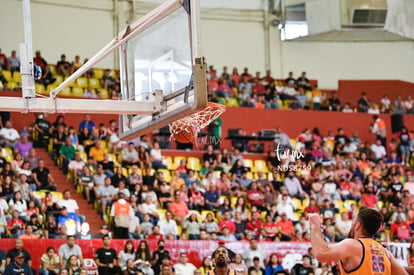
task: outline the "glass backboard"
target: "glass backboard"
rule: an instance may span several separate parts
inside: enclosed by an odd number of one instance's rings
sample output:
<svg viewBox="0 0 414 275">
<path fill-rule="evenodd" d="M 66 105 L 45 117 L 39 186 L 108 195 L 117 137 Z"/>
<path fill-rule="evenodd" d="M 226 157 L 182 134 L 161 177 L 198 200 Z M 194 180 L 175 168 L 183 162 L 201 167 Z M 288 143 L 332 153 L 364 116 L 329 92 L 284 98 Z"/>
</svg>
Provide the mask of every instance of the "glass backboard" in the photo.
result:
<svg viewBox="0 0 414 275">
<path fill-rule="evenodd" d="M 142 102 L 160 102 L 161 106 L 151 114 L 120 114 L 120 137 L 124 139 L 130 139 L 143 134 L 162 127 L 174 121 L 204 108 L 207 103 L 207 97 L 205 71 L 205 66 L 202 62 L 198 29 L 199 23 L 199 15 L 197 1 L 177 1 L 181 4 L 171 9 L 158 12 L 155 19 L 151 18 L 145 18 L 148 14 L 137 21 L 155 20 L 130 39 L 122 44 L 120 48 L 120 56 L 121 88 L 122 100 Z"/>
</svg>

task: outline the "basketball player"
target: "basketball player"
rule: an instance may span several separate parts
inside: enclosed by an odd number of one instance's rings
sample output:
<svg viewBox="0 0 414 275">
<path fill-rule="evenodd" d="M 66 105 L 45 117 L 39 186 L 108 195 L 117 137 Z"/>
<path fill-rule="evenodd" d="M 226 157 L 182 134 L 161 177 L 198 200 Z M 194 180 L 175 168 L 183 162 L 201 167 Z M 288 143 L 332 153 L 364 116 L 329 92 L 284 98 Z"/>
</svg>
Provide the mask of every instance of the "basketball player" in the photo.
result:
<svg viewBox="0 0 414 275">
<path fill-rule="evenodd" d="M 232 268 L 229 268 L 228 266 L 230 262 L 230 259 L 228 255 L 228 250 L 224 247 L 220 247 L 214 252 L 215 256 L 214 257 L 215 269 L 208 272 L 207 273 L 206 275 L 236 275 L 236 271 Z"/>
<path fill-rule="evenodd" d="M 377 275 L 382 274 L 387 275 L 396 274 L 400 275 L 409 274 L 396 261 L 390 252 L 372 238 L 374 237 L 384 219 L 378 210 L 371 208 L 362 208 L 354 219 L 350 233 L 349 238 L 334 244 L 327 244 L 321 232 L 321 218 L 319 214 L 309 214 L 308 217 L 311 228 L 311 242 L 314 253 L 318 261 L 323 262 L 339 262 L 340 275 Z"/>
</svg>

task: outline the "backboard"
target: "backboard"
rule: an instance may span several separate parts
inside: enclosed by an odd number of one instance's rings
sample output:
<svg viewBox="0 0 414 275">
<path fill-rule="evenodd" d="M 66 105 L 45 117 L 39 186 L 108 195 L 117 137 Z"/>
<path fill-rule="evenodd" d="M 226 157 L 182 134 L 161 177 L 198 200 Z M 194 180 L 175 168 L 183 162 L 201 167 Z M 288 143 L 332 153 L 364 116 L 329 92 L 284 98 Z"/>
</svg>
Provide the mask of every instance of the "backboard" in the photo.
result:
<svg viewBox="0 0 414 275">
<path fill-rule="evenodd" d="M 82 66 L 50 92 L 50 96 L 46 98 L 39 97 L 34 91 L 32 64 L 32 57 L 28 55 L 22 65 L 23 70 L 28 81 L 22 81 L 23 98 L 3 97 L 0 101 L 0 109 L 7 111 L 38 112 L 83 113 L 118 114 L 120 118 L 120 138 L 128 140 L 160 128 L 186 116 L 202 110 L 207 106 L 207 93 L 206 70 L 201 53 L 199 30 L 199 0 L 167 0 L 123 30 Z M 115 50 L 120 50 L 120 72 L 121 96 L 119 100 L 101 100 L 74 98 L 62 98 L 57 95 L 78 78 Z M 30 0 L 24 0 L 25 28 L 26 43 L 21 47 L 23 53 L 32 52 L 31 41 Z"/>
<path fill-rule="evenodd" d="M 138 33 L 120 47 L 121 91 L 123 100 L 145 102 L 152 101 L 158 97 L 163 99 L 161 108 L 151 114 L 140 114 L 136 115 L 126 114 L 120 114 L 120 137 L 126 139 L 140 135 L 143 131 L 148 132 L 168 124 L 205 107 L 207 102 L 206 80 L 205 76 L 206 70 L 202 63 L 199 34 L 199 13 L 195 1 L 184 1 L 177 9 L 166 10 L 168 15 L 164 16 Z"/>
</svg>

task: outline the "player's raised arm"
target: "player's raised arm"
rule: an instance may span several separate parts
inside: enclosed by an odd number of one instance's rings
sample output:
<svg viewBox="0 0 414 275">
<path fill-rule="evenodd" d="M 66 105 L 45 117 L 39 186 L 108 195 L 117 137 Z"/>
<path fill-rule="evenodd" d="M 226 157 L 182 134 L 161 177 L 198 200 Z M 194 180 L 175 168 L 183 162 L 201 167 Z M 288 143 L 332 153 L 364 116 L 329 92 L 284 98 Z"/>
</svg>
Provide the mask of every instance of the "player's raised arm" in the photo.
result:
<svg viewBox="0 0 414 275">
<path fill-rule="evenodd" d="M 308 219 L 310 223 L 311 231 L 311 242 L 314 253 L 318 261 L 323 262 L 328 262 L 344 260 L 352 256 L 362 256 L 362 247 L 360 243 L 356 240 L 351 239 L 347 239 L 338 243 L 334 244 L 329 244 L 325 241 L 321 232 L 321 218 L 319 214 L 309 214 Z"/>
</svg>

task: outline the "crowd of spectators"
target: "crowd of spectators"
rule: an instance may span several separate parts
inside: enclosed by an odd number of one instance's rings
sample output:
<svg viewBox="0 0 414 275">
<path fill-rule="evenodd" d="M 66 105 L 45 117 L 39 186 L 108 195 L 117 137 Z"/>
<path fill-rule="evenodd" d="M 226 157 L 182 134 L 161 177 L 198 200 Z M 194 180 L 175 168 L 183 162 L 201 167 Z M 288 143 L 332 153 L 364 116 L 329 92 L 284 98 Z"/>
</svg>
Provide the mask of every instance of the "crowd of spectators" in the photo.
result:
<svg viewBox="0 0 414 275">
<path fill-rule="evenodd" d="M 107 235 L 117 238 L 133 238 L 151 240 L 213 240 L 222 243 L 239 240 L 277 242 L 281 241 L 306 242 L 310 240 L 308 223 L 305 218 L 306 213 L 322 213 L 325 229 L 324 234 L 327 241 L 340 241 L 348 236 L 355 213 L 363 206 L 378 208 L 384 216 L 384 224 L 376 236 L 378 241 L 410 242 L 414 240 L 414 180 L 411 170 L 411 155 L 414 142 L 413 137 L 405 127 L 401 132 L 398 140 L 392 140 L 384 146 L 381 138 L 372 144 L 360 140 L 357 131 L 348 136 L 340 127 L 335 134 L 331 131 L 323 137 L 315 127 L 313 131 L 306 129 L 296 138 L 291 138 L 277 126 L 275 137 L 275 151 L 270 151 L 264 167 L 258 171 L 237 149 L 214 151 L 213 146 L 208 145 L 200 161 L 200 166 L 191 168 L 186 158 L 182 158 L 175 166 L 164 157 L 158 143 L 145 136 L 126 143 L 119 140 L 116 122 L 111 120 L 108 125 L 96 125 L 88 113 L 78 125 L 66 125 L 64 116 L 60 116 L 52 123 L 42 114 L 38 114 L 32 126 L 37 135 L 32 145 L 25 130 L 20 134 L 15 130 L 7 116 L 0 132 L 3 153 L 9 151 L 9 162 L 2 156 L 1 213 L 3 236 L 24 239 L 49 238 L 72 238 L 84 239 L 101 238 Z M 42 160 L 36 156 L 36 151 L 47 147 L 58 164 L 77 188 L 100 213 L 108 225 L 104 225 L 98 234 L 93 235 L 83 217 L 79 216 L 77 203 L 70 196 L 71 190 L 64 190 L 62 199 L 56 201 L 53 197 L 57 184 Z M 116 219 L 118 205 L 128 205 L 127 220 Z M 241 256 L 248 268 L 255 266 L 255 260 Z M 45 197 L 37 198 L 34 191 L 45 190 Z M 268 255 L 259 258 L 258 265 L 263 265 Z"/>
<path fill-rule="evenodd" d="M 248 68 L 244 68 L 243 73 L 239 74 L 237 68 L 233 68 L 231 75 L 228 71 L 227 67 L 224 67 L 220 76 L 214 67 L 210 65 L 208 73 L 208 89 L 210 94 L 223 102 L 227 102 L 231 106 L 238 106 L 265 109 L 320 110 L 339 111 L 348 113 L 357 112 L 361 112 L 375 114 L 383 113 L 410 114 L 414 114 L 414 99 L 410 96 L 403 100 L 398 94 L 393 105 L 388 95 L 384 95 L 380 102 L 375 102 L 369 99 L 366 93 L 362 93 L 358 101 L 353 103 L 347 102 L 342 102 L 337 96 L 336 92 L 332 92 L 329 97 L 326 92 L 320 90 L 316 84 L 312 85 L 307 77 L 306 72 L 302 72 L 299 77 L 295 77 L 293 72 L 289 72 L 288 77 L 283 80 L 272 77 L 270 70 L 266 71 L 266 75 L 262 76 L 260 72 L 256 72 L 254 76 L 249 72 Z"/>
<path fill-rule="evenodd" d="M 230 106 L 239 106 L 256 108 L 322 110 L 339 111 L 348 113 L 361 112 L 375 114 L 384 113 L 407 114 L 414 114 L 414 100 L 411 95 L 404 99 L 398 94 L 393 103 L 386 93 L 379 102 L 371 101 L 366 93 L 362 93 L 357 102 L 341 102 L 335 91 L 329 95 L 320 90 L 316 84 L 312 85 L 304 71 L 299 77 L 295 77 L 293 72 L 289 72 L 288 77 L 283 80 L 274 78 L 269 69 L 264 77 L 258 71 L 254 76 L 249 72 L 248 68 L 244 68 L 243 73 L 239 74 L 237 68 L 233 68 L 231 75 L 227 67 L 223 67 L 220 76 L 212 65 L 207 73 L 208 83 L 208 91 L 211 96 Z M 120 81 L 118 71 L 107 69 L 98 71 L 91 69 L 83 75 L 87 79 L 86 84 L 75 85 L 76 89 L 81 90 L 81 94 L 74 94 L 86 98 L 106 98 L 119 99 Z M 35 81 L 44 85 L 46 91 L 49 85 L 57 85 L 87 62 L 87 57 L 82 63 L 78 54 L 72 62 L 66 61 L 66 55 L 62 54 L 56 64 L 50 64 L 42 57 L 40 51 L 35 51 L 34 63 L 42 68 L 42 78 Z M 20 60 L 14 49 L 8 58 L 0 49 L 0 80 L 4 90 L 8 89 L 8 78 L 12 77 L 14 72 L 20 70 Z M 5 76 L 1 71 L 9 71 L 9 77 Z M 16 89 L 20 85 L 13 85 Z"/>
</svg>

